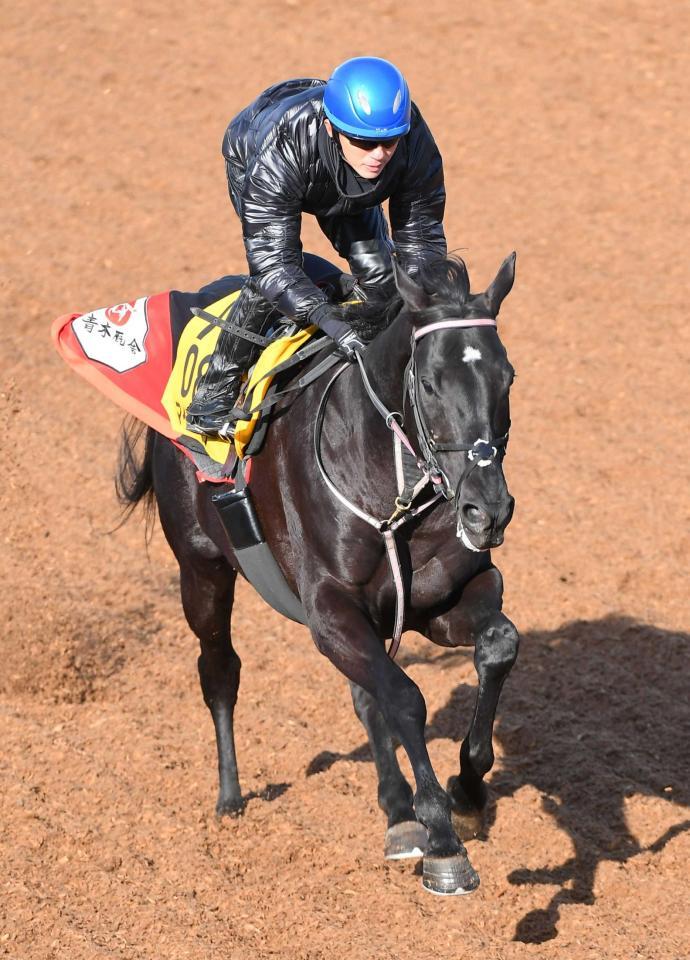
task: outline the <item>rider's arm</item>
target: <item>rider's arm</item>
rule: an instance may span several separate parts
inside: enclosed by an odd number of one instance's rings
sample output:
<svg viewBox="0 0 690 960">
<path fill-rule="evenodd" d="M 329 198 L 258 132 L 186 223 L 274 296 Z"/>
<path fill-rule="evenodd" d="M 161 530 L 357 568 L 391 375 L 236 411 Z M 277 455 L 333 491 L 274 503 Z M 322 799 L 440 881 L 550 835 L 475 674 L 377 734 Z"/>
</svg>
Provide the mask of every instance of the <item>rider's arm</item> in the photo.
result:
<svg viewBox="0 0 690 960">
<path fill-rule="evenodd" d="M 261 295 L 276 306 L 282 313 L 303 326 L 310 322 L 309 315 L 314 308 L 326 302 L 326 295 L 310 279 L 302 268 L 302 249 L 300 240 L 303 186 L 301 171 L 289 144 L 280 138 L 261 152 L 246 175 L 241 200 L 243 238 L 250 272 Z"/>
<path fill-rule="evenodd" d="M 428 260 L 446 256 L 447 248 L 443 225 L 445 202 L 445 191 L 442 159 L 434 140 L 421 115 L 417 112 L 408 141 L 408 162 L 406 175 L 398 190 L 389 200 L 389 213 L 396 253 L 408 272 L 415 273 L 422 264 Z"/>
</svg>

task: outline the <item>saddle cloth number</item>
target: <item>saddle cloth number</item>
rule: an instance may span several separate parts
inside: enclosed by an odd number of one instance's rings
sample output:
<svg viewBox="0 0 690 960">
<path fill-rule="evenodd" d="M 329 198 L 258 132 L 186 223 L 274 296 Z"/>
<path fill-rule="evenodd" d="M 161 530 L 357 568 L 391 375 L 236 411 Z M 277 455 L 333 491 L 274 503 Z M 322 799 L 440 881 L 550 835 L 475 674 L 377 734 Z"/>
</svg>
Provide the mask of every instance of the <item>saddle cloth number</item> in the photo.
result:
<svg viewBox="0 0 690 960">
<path fill-rule="evenodd" d="M 200 379 L 208 368 L 222 328 L 199 317 L 192 316 L 183 331 L 178 344 L 174 366 L 165 388 L 161 401 L 173 426 L 180 434 L 194 439 L 203 444 L 207 454 L 218 463 L 224 463 L 228 453 L 228 441 L 218 438 L 209 438 L 189 430 L 186 423 L 186 414 Z M 216 316 L 220 316 L 239 295 L 238 290 L 205 309 Z"/>
</svg>

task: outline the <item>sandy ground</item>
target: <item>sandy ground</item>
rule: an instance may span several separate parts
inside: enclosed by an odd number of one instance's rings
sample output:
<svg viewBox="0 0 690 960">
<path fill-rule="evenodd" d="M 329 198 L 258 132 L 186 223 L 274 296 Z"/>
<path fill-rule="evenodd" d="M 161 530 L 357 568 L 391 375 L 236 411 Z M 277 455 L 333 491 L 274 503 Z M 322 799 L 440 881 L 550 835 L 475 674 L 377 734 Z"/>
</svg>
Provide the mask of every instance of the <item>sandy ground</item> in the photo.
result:
<svg viewBox="0 0 690 960">
<path fill-rule="evenodd" d="M 459 4 L 446 1 L 324 7 L 309 0 L 259 3 L 54 3 L 24 1 L 3 11 L 2 72 L 10 93 L 3 103 L 2 362 L 3 483 L 0 489 L 1 795 L 0 955 L 14 958 L 323 958 L 542 957 L 677 960 L 690 954 L 687 927 L 688 776 L 686 688 L 688 567 L 688 213 L 687 8 L 673 2 L 524 0 Z M 483 884 L 474 896 L 447 900 L 426 895 L 413 865 L 382 861 L 384 822 L 376 806 L 375 773 L 343 679 L 315 651 L 306 631 L 278 618 L 246 587 L 240 589 L 234 628 L 244 667 L 237 721 L 241 773 L 249 801 L 243 818 L 218 823 L 213 814 L 216 785 L 214 734 L 195 678 L 196 645 L 180 614 L 175 563 L 158 530 L 147 553 L 140 523 L 120 528 L 112 484 L 120 412 L 63 366 L 47 339 L 52 317 L 168 289 L 194 289 L 218 275 L 245 270 L 239 230 L 227 200 L 219 146 L 226 121 L 259 90 L 284 76 L 324 76 L 341 59 L 368 51 L 401 65 L 444 154 L 448 189 L 447 232 L 451 247 L 463 248 L 476 288 L 484 287 L 507 252 L 518 249 L 518 280 L 502 314 L 502 333 L 517 371 L 507 475 L 518 506 L 505 546 L 494 557 L 506 576 L 506 610 L 524 635 L 520 658 L 504 692 L 497 725 L 492 820 L 487 836 L 468 845 Z M 475 679 L 470 653 L 443 651 L 407 634 L 401 658 L 428 698 L 430 751 L 442 780 L 455 770 Z M 305 245 L 324 255 L 330 252 L 312 223 L 305 223 Z"/>
</svg>

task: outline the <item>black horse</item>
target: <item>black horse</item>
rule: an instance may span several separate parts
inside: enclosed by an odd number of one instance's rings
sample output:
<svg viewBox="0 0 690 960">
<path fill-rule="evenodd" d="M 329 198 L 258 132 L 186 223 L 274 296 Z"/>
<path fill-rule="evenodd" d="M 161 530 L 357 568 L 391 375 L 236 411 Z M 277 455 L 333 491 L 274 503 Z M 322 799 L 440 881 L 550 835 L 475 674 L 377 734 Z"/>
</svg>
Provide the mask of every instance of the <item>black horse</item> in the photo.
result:
<svg viewBox="0 0 690 960">
<path fill-rule="evenodd" d="M 343 505 L 324 482 L 317 460 L 317 446 L 330 481 L 356 505 L 374 516 L 389 517 L 398 493 L 390 426 L 373 406 L 356 363 L 348 366 L 333 384 L 323 413 L 320 445 L 313 441 L 325 379 L 289 400 L 289 416 L 275 416 L 266 445 L 254 462 L 250 488 L 264 534 L 291 588 L 300 599 L 315 645 L 350 681 L 355 710 L 368 735 L 379 778 L 378 801 L 388 820 L 386 855 L 392 858 L 424 854 L 423 883 L 435 893 L 467 893 L 480 883 L 458 834 L 475 829 L 487 797 L 483 779 L 493 765 L 492 730 L 501 687 L 517 656 L 518 632 L 502 612 L 502 577 L 491 561 L 490 548 L 500 545 L 514 506 L 501 468 L 509 427 L 509 391 L 514 373 L 493 322 L 514 281 L 515 255 L 510 255 L 485 293 L 471 295 L 465 263 L 452 259 L 435 262 L 415 281 L 396 269 L 398 294 L 385 313 L 388 323 L 366 348 L 363 369 L 386 408 L 400 411 L 408 437 L 445 496 L 423 491 L 420 500 L 430 505 L 395 534 L 407 575 L 404 626 L 443 646 L 474 645 L 479 684 L 473 717 L 460 751 L 460 769 L 443 790 L 432 768 L 425 742 L 426 705 L 419 688 L 387 654 L 384 639 L 393 636 L 397 597 L 382 535 Z M 232 645 L 230 621 L 238 565 L 212 501 L 213 485 L 197 483 L 193 465 L 171 442 L 149 429 L 142 464 L 133 459 L 132 439 L 125 434 L 119 477 L 120 493 L 129 505 L 155 497 L 164 533 L 179 563 L 182 601 L 187 621 L 202 645 L 198 665 L 203 696 L 215 724 L 219 763 L 218 814 L 235 814 L 243 808 L 233 733 L 233 713 L 239 685 L 240 660 Z M 394 749 L 399 741 L 409 756 L 417 786 L 415 794 L 401 773 Z"/>
</svg>

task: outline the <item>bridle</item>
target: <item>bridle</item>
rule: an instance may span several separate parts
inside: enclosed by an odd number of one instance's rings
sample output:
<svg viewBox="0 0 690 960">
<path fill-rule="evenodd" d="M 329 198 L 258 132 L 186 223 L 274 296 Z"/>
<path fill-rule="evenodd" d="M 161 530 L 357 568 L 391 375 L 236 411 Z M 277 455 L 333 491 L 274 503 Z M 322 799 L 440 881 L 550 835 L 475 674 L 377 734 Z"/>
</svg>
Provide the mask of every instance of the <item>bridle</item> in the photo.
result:
<svg viewBox="0 0 690 960">
<path fill-rule="evenodd" d="M 508 441 L 508 432 L 497 438 L 481 437 L 470 443 L 448 442 L 439 442 L 435 440 L 429 428 L 420 402 L 419 373 L 416 358 L 416 346 L 420 339 L 436 331 L 458 328 L 489 326 L 496 327 L 496 320 L 491 318 L 475 318 L 473 319 L 451 319 L 438 321 L 419 328 L 413 332 L 411 339 L 411 354 L 405 373 L 406 398 L 413 414 L 416 426 L 417 440 L 424 466 L 433 482 L 439 486 L 445 499 L 455 501 L 456 508 L 459 502 L 462 484 L 472 471 L 478 467 L 482 468 L 491 465 L 498 455 L 499 448 L 505 448 Z M 448 476 L 439 464 L 436 454 L 446 452 L 466 452 L 472 466 L 469 471 L 464 472 L 455 490 L 452 489 Z"/>
</svg>

